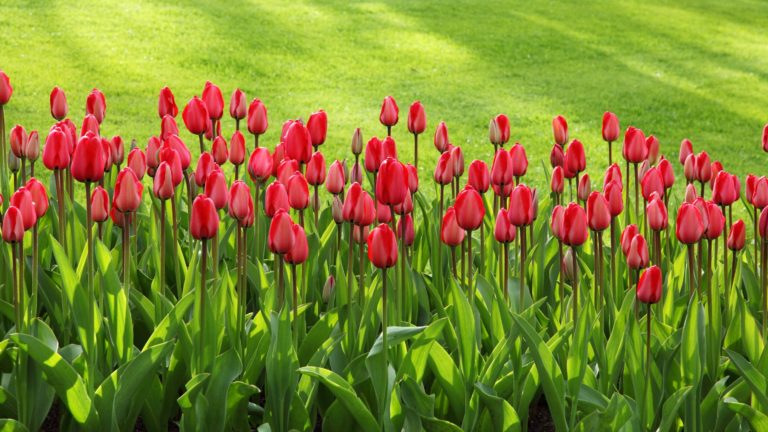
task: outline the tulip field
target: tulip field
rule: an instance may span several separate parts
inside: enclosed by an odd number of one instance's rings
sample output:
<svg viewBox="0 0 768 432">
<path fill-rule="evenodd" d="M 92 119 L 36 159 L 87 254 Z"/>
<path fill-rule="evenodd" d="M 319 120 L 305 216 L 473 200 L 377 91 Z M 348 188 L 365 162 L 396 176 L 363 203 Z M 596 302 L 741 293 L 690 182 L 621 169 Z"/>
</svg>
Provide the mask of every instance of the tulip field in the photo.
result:
<svg viewBox="0 0 768 432">
<path fill-rule="evenodd" d="M 14 81 L 0 71 L 0 117 L 2 164 L 2 258 L 0 423 L 6 430 L 343 430 L 743 430 L 768 431 L 768 178 L 734 172 L 686 138 L 673 149 L 634 126 L 622 126 L 616 113 L 604 112 L 601 131 L 608 156 L 606 171 L 588 169 L 589 153 L 561 114 L 551 120 L 550 158 L 541 162 L 548 182 L 528 182 L 529 161 L 524 144 L 513 143 L 510 118 L 499 113 L 488 120 L 488 158 L 465 161 L 461 146 L 452 144 L 445 121 L 428 129 L 427 107 L 417 100 L 401 111 L 392 95 L 381 102 L 378 130 L 366 138 L 359 128 L 351 132 L 347 159 L 327 161 L 322 153 L 333 118 L 320 109 L 305 119 L 270 119 L 266 104 L 234 88 L 227 106 L 222 90 L 211 81 L 182 104 L 168 86 L 157 91 L 158 133 L 141 144 L 102 134 L 112 115 L 105 93 L 95 88 L 86 96 L 84 115 L 78 116 L 64 89 L 54 86 L 48 98 L 51 128 L 42 132 L 4 122 L 13 115 Z M 276 146 L 259 139 L 271 127 L 280 130 Z M 756 146 L 751 152 L 768 151 L 768 124 Z M 429 159 L 434 175 L 419 178 L 417 166 Z M 402 148 L 412 148 L 413 159 L 399 157 Z"/>
</svg>

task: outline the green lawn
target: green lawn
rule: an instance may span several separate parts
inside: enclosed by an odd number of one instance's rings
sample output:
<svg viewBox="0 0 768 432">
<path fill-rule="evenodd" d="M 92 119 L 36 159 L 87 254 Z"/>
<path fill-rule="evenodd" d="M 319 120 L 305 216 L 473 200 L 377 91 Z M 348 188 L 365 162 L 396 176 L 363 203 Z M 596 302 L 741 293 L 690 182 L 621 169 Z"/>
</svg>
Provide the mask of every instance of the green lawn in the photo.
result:
<svg viewBox="0 0 768 432">
<path fill-rule="evenodd" d="M 94 86 L 103 90 L 109 103 L 104 132 L 145 143 L 149 135 L 159 132 L 156 104 L 159 88 L 170 85 L 181 106 L 210 79 L 222 88 L 226 101 L 236 85 L 267 103 L 271 125 L 264 142 L 274 146 L 281 122 L 323 108 L 329 113 L 329 139 L 323 148 L 328 158 L 346 158 L 353 129 L 360 126 L 366 138 L 385 133 L 377 118 L 382 97 L 391 93 L 401 105 L 402 121 L 394 131 L 404 160 L 412 160 L 412 144 L 404 122 L 409 103 L 420 98 L 427 108 L 428 130 L 424 141 L 422 177 L 430 177 L 433 164 L 432 135 L 438 120 L 446 120 L 453 143 L 464 147 L 467 160 L 491 157 L 486 131 L 489 119 L 499 111 L 510 115 L 513 139 L 525 143 L 535 176 L 541 176 L 541 160 L 546 162 L 551 140 L 550 118 L 564 114 L 571 125 L 571 135 L 584 141 L 593 169 L 604 167 L 607 150 L 600 138 L 600 120 L 603 110 L 616 111 L 624 127 L 633 124 L 660 137 L 663 153 L 676 155 L 680 138 L 691 137 L 697 150 L 705 149 L 736 173 L 756 172 L 765 159 L 759 149 L 760 132 L 768 117 L 768 4 L 761 2 L 690 2 L 599 2 L 592 5 L 562 5 L 557 2 L 452 2 L 307 2 L 289 7 L 278 2 L 228 1 L 212 7 L 207 1 L 107 1 L 88 6 L 83 2 L 21 1 L 0 4 L 0 67 L 11 76 L 16 93 L 7 109 L 7 123 L 20 123 L 31 129 L 47 130 L 52 121 L 48 113 L 48 93 L 54 84 L 64 88 L 79 123 L 87 92 Z M 235 124 L 227 117 L 224 132 L 229 137 Z"/>
</svg>

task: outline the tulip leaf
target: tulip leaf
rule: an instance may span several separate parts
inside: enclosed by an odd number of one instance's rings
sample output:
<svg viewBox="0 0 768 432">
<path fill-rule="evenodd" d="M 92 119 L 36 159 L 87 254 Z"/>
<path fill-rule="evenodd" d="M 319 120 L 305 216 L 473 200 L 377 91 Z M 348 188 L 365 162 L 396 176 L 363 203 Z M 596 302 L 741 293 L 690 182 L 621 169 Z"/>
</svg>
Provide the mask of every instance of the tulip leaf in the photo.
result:
<svg viewBox="0 0 768 432">
<path fill-rule="evenodd" d="M 299 373 L 308 375 L 317 379 L 322 383 L 332 392 L 351 414 L 362 430 L 371 431 L 380 429 L 373 416 L 358 397 L 351 385 L 341 377 L 332 371 L 323 368 L 315 367 L 304 367 L 299 369 Z"/>
</svg>

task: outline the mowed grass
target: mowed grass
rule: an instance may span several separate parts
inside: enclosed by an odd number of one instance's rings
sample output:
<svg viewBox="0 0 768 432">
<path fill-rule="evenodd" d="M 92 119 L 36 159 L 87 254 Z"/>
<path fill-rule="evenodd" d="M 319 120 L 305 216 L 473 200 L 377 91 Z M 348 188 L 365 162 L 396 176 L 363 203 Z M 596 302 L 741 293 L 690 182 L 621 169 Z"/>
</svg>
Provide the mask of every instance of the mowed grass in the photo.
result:
<svg viewBox="0 0 768 432">
<path fill-rule="evenodd" d="M 600 138 L 600 119 L 605 109 L 617 112 L 623 127 L 634 125 L 660 138 L 663 152 L 676 160 L 680 139 L 690 137 L 697 151 L 704 149 L 735 173 L 761 172 L 767 157 L 759 150 L 761 129 L 768 117 L 768 3 L 753 1 L 723 2 L 603 2 L 564 4 L 557 2 L 347 2 L 322 1 L 297 3 L 256 1 L 196 2 L 107 0 L 98 2 L 17 1 L 0 3 L 0 67 L 10 75 L 16 92 L 7 109 L 7 122 L 46 132 L 52 121 L 48 112 L 48 91 L 57 84 L 67 91 L 72 115 L 79 125 L 87 92 L 95 86 L 104 91 L 109 105 L 103 133 L 136 140 L 143 146 L 150 135 L 158 133 L 157 93 L 164 84 L 171 87 L 181 108 L 209 79 L 222 87 L 226 102 L 235 86 L 267 103 L 271 127 L 261 142 L 273 148 L 284 119 L 302 117 L 322 107 L 329 115 L 328 141 L 322 148 L 328 159 L 350 157 L 349 144 L 354 127 L 362 127 L 365 138 L 386 133 L 377 120 L 382 97 L 391 93 L 401 106 L 401 123 L 393 130 L 402 159 L 412 161 L 412 139 L 405 128 L 408 105 L 418 98 L 426 105 L 429 128 L 421 142 L 421 178 L 430 179 L 436 155 L 431 138 L 440 119 L 447 122 L 452 142 L 463 147 L 467 161 L 477 158 L 491 161 L 492 149 L 486 138 L 489 119 L 500 111 L 510 115 L 513 140 L 525 144 L 531 164 L 531 181 L 544 188 L 542 164 L 548 163 L 552 117 L 561 113 L 568 119 L 572 136 L 585 142 L 592 177 L 600 177 L 607 160 L 607 147 Z M 223 132 L 229 137 L 235 123 L 225 116 Z M 183 136 L 196 153 L 196 140 L 184 131 Z"/>
</svg>

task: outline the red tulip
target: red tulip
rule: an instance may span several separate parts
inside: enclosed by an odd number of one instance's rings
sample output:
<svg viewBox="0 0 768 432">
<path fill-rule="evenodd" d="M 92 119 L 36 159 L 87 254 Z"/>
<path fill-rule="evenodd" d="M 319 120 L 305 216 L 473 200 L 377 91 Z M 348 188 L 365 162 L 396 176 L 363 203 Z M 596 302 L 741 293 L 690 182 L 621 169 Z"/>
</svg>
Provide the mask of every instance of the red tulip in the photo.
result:
<svg viewBox="0 0 768 432">
<path fill-rule="evenodd" d="M 491 183 L 494 185 L 502 185 L 513 184 L 514 180 L 514 177 L 512 169 L 512 162 L 511 155 L 507 151 L 500 149 L 496 154 L 491 170 Z"/>
<path fill-rule="evenodd" d="M 72 176 L 78 181 L 83 182 L 97 182 L 103 178 L 104 174 L 104 169 L 106 160 L 101 141 L 96 135 L 89 133 L 79 139 L 79 141 L 72 156 L 71 169 Z"/>
<path fill-rule="evenodd" d="M 173 181 L 173 177 L 171 165 L 167 162 L 161 162 L 156 171 L 153 186 L 153 194 L 162 200 L 166 200 L 170 198 L 174 195 L 175 185 Z"/>
<path fill-rule="evenodd" d="M 705 183 L 709 181 L 712 175 L 711 169 L 711 165 L 709 156 L 706 151 L 703 151 L 697 155 L 695 159 L 696 180 Z"/>
<path fill-rule="evenodd" d="M 93 191 L 90 198 L 91 202 L 91 217 L 93 222 L 100 223 L 106 221 L 109 217 L 109 197 L 107 191 L 99 185 Z"/>
<path fill-rule="evenodd" d="M 219 217 L 213 201 L 201 193 L 195 199 L 192 206 L 190 218 L 190 227 L 189 231 L 193 238 L 200 240 L 205 240 L 213 238 L 218 231 L 219 225 Z"/>
<path fill-rule="evenodd" d="M 681 141 L 679 153 L 679 160 L 681 164 L 685 164 L 685 162 L 688 156 L 693 154 L 693 146 L 691 141 L 686 138 Z"/>
<path fill-rule="evenodd" d="M 239 221 L 246 219 L 249 215 L 249 209 L 252 208 L 252 200 L 250 190 L 246 183 L 241 180 L 237 180 L 232 185 L 229 191 L 228 200 L 228 214 Z"/>
<path fill-rule="evenodd" d="M 408 120 L 408 128 L 409 132 L 415 135 L 421 134 L 425 131 L 426 127 L 426 116 L 424 108 L 420 101 L 416 101 L 411 104 L 409 111 Z"/>
<path fill-rule="evenodd" d="M 172 148 L 164 146 L 160 152 L 160 156 L 159 158 L 161 162 L 166 162 L 170 169 L 171 177 L 174 188 L 183 182 L 183 171 L 180 158 L 178 152 Z"/>
<path fill-rule="evenodd" d="M 617 141 L 620 133 L 619 121 L 617 117 L 614 113 L 610 112 L 604 112 L 602 119 L 602 135 L 604 140 L 608 142 L 612 142 Z"/>
<path fill-rule="evenodd" d="M 417 170 L 415 166 L 411 164 L 404 164 L 406 168 L 408 175 L 408 185 L 409 191 L 413 194 L 417 192 L 419 184 L 418 174 Z"/>
<path fill-rule="evenodd" d="M 463 175 L 464 171 L 464 160 L 462 148 L 457 146 L 453 147 L 448 151 L 450 155 L 450 162 L 453 166 L 454 176 L 458 178 Z"/>
<path fill-rule="evenodd" d="M 94 116 L 98 122 L 98 125 L 102 123 L 105 116 L 106 108 L 106 103 L 104 94 L 98 89 L 94 88 L 87 97 L 86 102 L 86 113 Z"/>
<path fill-rule="evenodd" d="M 752 174 L 747 174 L 745 184 L 746 182 L 746 188 L 745 197 L 748 203 L 753 204 L 752 198 L 754 193 L 757 180 L 756 176 Z"/>
<path fill-rule="evenodd" d="M 16 125 L 11 129 L 9 138 L 10 142 L 10 146 L 12 151 L 15 156 L 21 159 L 25 157 L 24 153 L 24 149 L 27 143 L 27 135 L 26 131 L 22 125 Z"/>
<path fill-rule="evenodd" d="M 715 180 L 718 174 L 724 169 L 722 163 L 719 161 L 713 161 L 711 164 L 711 177 L 709 183 L 710 188 L 713 188 Z"/>
<path fill-rule="evenodd" d="M 43 150 L 43 164 L 50 170 L 63 170 L 69 166 L 70 156 L 67 146 L 67 138 L 64 132 L 59 128 L 54 128 L 49 134 L 46 140 L 46 144 Z"/>
<path fill-rule="evenodd" d="M 660 145 L 658 140 L 655 136 L 651 135 L 646 138 L 647 158 L 648 162 L 652 165 L 654 165 L 657 163 L 659 155 L 659 149 Z"/>
<path fill-rule="evenodd" d="M 392 211 L 388 205 L 384 204 L 377 200 L 376 207 L 376 220 L 381 223 L 389 223 L 392 219 Z"/>
<path fill-rule="evenodd" d="M 622 176 L 621 171 L 617 163 L 613 163 L 606 171 L 604 178 L 603 185 L 604 189 L 609 183 L 616 181 L 620 186 L 622 183 Z"/>
<path fill-rule="evenodd" d="M 396 264 L 398 256 L 398 248 L 395 234 L 387 224 L 380 224 L 370 232 L 367 239 L 368 253 L 369 261 L 378 268 L 384 269 L 392 267 Z"/>
<path fill-rule="evenodd" d="M 509 140 L 510 134 L 510 129 L 509 120 L 507 116 L 503 114 L 499 114 L 490 121 L 489 130 L 489 139 L 491 143 L 497 146 L 503 146 Z"/>
<path fill-rule="evenodd" d="M 309 201 L 308 183 L 305 177 L 299 171 L 290 176 L 286 184 L 287 194 L 288 192 L 288 200 L 291 208 L 298 210 L 302 210 L 308 207 Z"/>
<path fill-rule="evenodd" d="M 267 217 L 274 217 L 278 210 L 283 210 L 288 211 L 291 207 L 288 201 L 288 192 L 284 185 L 278 181 L 274 181 L 268 186 L 266 191 L 264 194 L 264 211 L 267 215 Z"/>
<path fill-rule="evenodd" d="M 372 137 L 368 142 L 365 148 L 365 157 L 364 162 L 366 171 L 373 173 L 373 172 L 377 172 L 382 161 L 381 152 L 381 141 L 376 137 Z"/>
<path fill-rule="evenodd" d="M 676 223 L 676 237 L 681 243 L 688 244 L 693 244 L 698 242 L 704 233 L 705 227 L 700 212 L 693 204 L 683 203 L 678 212 Z"/>
<path fill-rule="evenodd" d="M 583 145 L 579 140 L 573 140 L 566 150 L 564 161 L 564 167 L 569 171 L 573 173 L 579 173 L 584 171 L 586 167 L 586 157 Z"/>
<path fill-rule="evenodd" d="M 441 241 L 447 245 L 453 247 L 460 245 L 463 241 L 465 237 L 465 231 L 458 223 L 456 212 L 454 207 L 449 207 L 443 217 L 441 227 Z"/>
<path fill-rule="evenodd" d="M 565 208 L 560 205 L 556 205 L 553 210 L 552 215 L 550 221 L 550 229 L 554 237 L 561 241 L 563 240 L 563 219 Z"/>
<path fill-rule="evenodd" d="M 353 154 L 358 155 L 362 153 L 363 144 L 363 140 L 362 135 L 360 128 L 356 128 L 353 134 L 351 145 L 351 150 Z"/>
<path fill-rule="evenodd" d="M 300 172 L 299 165 L 297 161 L 292 159 L 285 159 L 281 161 L 277 170 L 276 177 L 280 182 L 287 186 L 288 180 L 294 173 Z"/>
<path fill-rule="evenodd" d="M 255 182 L 264 183 L 272 175 L 273 161 L 268 149 L 263 147 L 259 147 L 252 152 L 248 163 L 248 170 L 252 180 Z"/>
<path fill-rule="evenodd" d="M 450 142 L 447 127 L 444 121 L 441 121 L 438 125 L 435 132 L 434 140 L 434 144 L 437 150 L 441 153 L 447 152 Z"/>
<path fill-rule="evenodd" d="M 304 125 L 299 122 L 293 122 L 287 130 L 284 143 L 286 156 L 301 163 L 308 163 L 312 153 L 311 138 L 307 129 Z"/>
<path fill-rule="evenodd" d="M 714 177 L 712 185 L 712 200 L 715 204 L 722 205 L 729 205 L 737 199 L 736 192 L 730 174 L 721 170 Z"/>
<path fill-rule="evenodd" d="M 483 160 L 475 160 L 469 165 L 468 183 L 481 194 L 485 193 L 490 188 L 490 177 L 487 165 Z"/>
<path fill-rule="evenodd" d="M 707 210 L 707 206 L 708 202 L 703 198 L 700 197 L 694 200 L 693 204 L 698 211 L 702 221 L 702 235 L 706 233 L 709 223 L 709 213 Z"/>
<path fill-rule="evenodd" d="M 664 186 L 667 189 L 671 188 L 674 184 L 675 178 L 673 169 L 671 163 L 666 159 L 662 158 L 659 163 L 657 167 L 661 175 L 663 180 Z"/>
<path fill-rule="evenodd" d="M 610 225 L 611 219 L 611 215 L 608 202 L 604 196 L 598 192 L 592 192 L 587 199 L 587 218 L 590 229 L 599 232 L 604 230 Z"/>
<path fill-rule="evenodd" d="M 310 137 L 312 146 L 316 148 L 325 142 L 327 133 L 327 114 L 322 110 L 311 114 L 307 122 L 307 127 Z"/>
<path fill-rule="evenodd" d="M 158 137 L 154 136 L 149 138 L 146 149 L 147 163 L 148 168 L 150 171 L 150 175 L 157 168 L 160 162 L 159 157 L 160 150 L 162 143 Z"/>
<path fill-rule="evenodd" d="M 703 235 L 705 238 L 711 240 L 719 238 L 725 227 L 725 218 L 719 206 L 711 202 L 707 202 L 706 205 L 707 219 L 708 221 L 706 229 Z"/>
<path fill-rule="evenodd" d="M 413 201 L 410 194 L 406 194 L 405 198 L 402 203 L 397 205 L 393 206 L 395 212 L 399 215 L 410 214 L 413 210 Z"/>
<path fill-rule="evenodd" d="M 286 262 L 295 265 L 304 263 L 308 257 L 308 244 L 306 235 L 304 230 L 299 224 L 293 224 L 291 227 L 294 239 L 293 245 L 285 255 Z"/>
<path fill-rule="evenodd" d="M 217 210 L 220 210 L 226 207 L 228 203 L 228 197 L 227 182 L 223 173 L 219 170 L 213 170 L 206 178 L 204 192 L 207 197 L 211 198 Z"/>
<path fill-rule="evenodd" d="M 105 160 L 105 164 L 103 168 L 104 172 L 110 172 L 112 167 L 113 163 L 112 155 L 109 140 L 100 137 L 100 141 Z"/>
<path fill-rule="evenodd" d="M 759 218 L 758 226 L 758 230 L 760 237 L 764 239 L 768 238 L 768 206 L 761 211 Z"/>
<path fill-rule="evenodd" d="M 397 105 L 395 101 L 391 96 L 387 96 L 384 100 L 382 104 L 380 115 L 380 121 L 382 125 L 389 127 L 396 125 L 398 121 L 398 116 L 399 110 Z"/>
<path fill-rule="evenodd" d="M 697 171 L 696 167 L 697 163 L 696 160 L 697 156 L 693 154 L 689 154 L 684 163 L 684 175 L 687 181 L 690 182 L 697 180 Z"/>
<path fill-rule="evenodd" d="M 195 182 L 198 187 L 203 187 L 209 174 L 213 171 L 216 164 L 211 154 L 207 152 L 203 152 L 198 159 L 197 166 L 194 175 Z"/>
<path fill-rule="evenodd" d="M 643 197 L 646 201 L 650 201 L 653 193 L 657 194 L 663 198 L 665 189 L 664 185 L 664 181 L 659 171 L 656 167 L 653 167 L 648 170 L 641 180 L 641 189 Z"/>
<path fill-rule="evenodd" d="M 563 241 L 566 245 L 573 246 L 581 246 L 586 240 L 588 235 L 587 224 L 587 217 L 583 208 L 575 203 L 570 203 L 563 213 Z"/>
<path fill-rule="evenodd" d="M 415 234 L 412 216 L 410 214 L 406 214 L 398 221 L 397 228 L 397 234 L 398 238 L 403 239 L 406 247 L 411 247 L 415 239 Z"/>
<path fill-rule="evenodd" d="M 381 141 L 381 146 L 380 161 L 383 161 L 388 158 L 392 158 L 397 159 L 396 143 L 392 137 L 388 136 Z"/>
<path fill-rule="evenodd" d="M 402 203 L 409 191 L 408 184 L 408 174 L 404 164 L 392 158 L 388 158 L 381 163 L 376 183 L 376 195 L 378 200 L 387 205 L 394 205 Z"/>
<path fill-rule="evenodd" d="M 114 206 L 121 212 L 135 212 L 138 208 L 140 204 L 143 190 L 143 186 L 134 173 L 130 168 L 125 168 L 118 173 L 115 186 L 113 202 Z"/>
<path fill-rule="evenodd" d="M 238 166 L 242 164 L 245 160 L 246 152 L 245 139 L 240 131 L 235 131 L 230 140 L 229 160 L 233 165 Z"/>
<path fill-rule="evenodd" d="M 112 220 L 114 226 L 121 227 L 119 228 L 124 229 L 126 225 L 126 220 L 125 213 L 120 212 L 113 204 L 110 209 L 109 215 Z"/>
<path fill-rule="evenodd" d="M 5 105 L 8 103 L 13 93 L 13 89 L 10 83 L 9 78 L 6 73 L 0 70 L 0 106 Z"/>
<path fill-rule="evenodd" d="M 618 216 L 622 213 L 623 209 L 622 184 L 615 180 L 605 185 L 603 193 L 608 203 L 610 212 L 612 217 L 614 218 Z"/>
<path fill-rule="evenodd" d="M 434 177 L 435 182 L 442 185 L 446 185 L 450 184 L 454 177 L 453 166 L 451 162 L 450 153 L 448 152 L 443 152 L 439 158 L 435 168 Z"/>
<path fill-rule="evenodd" d="M 734 251 L 738 251 L 744 248 L 745 242 L 745 225 L 743 220 L 739 219 L 732 225 L 727 241 L 727 246 L 730 250 Z"/>
<path fill-rule="evenodd" d="M 355 202 L 355 206 L 352 215 L 352 220 L 355 225 L 362 226 L 369 226 L 374 222 L 376 215 L 377 209 L 371 196 L 366 192 L 361 191 L 359 197 Z"/>
<path fill-rule="evenodd" d="M 588 174 L 584 174 L 579 180 L 577 187 L 577 196 L 580 201 L 586 201 L 591 193 L 591 184 L 590 179 Z"/>
<path fill-rule="evenodd" d="M 636 291 L 637 300 L 643 303 L 650 304 L 656 303 L 660 300 L 662 292 L 662 276 L 660 268 L 654 265 L 643 271 L 638 280 Z"/>
<path fill-rule="evenodd" d="M 755 181 L 754 191 L 752 195 L 752 203 L 757 209 L 761 209 L 768 207 L 768 179 L 764 177 L 760 177 Z"/>
<path fill-rule="evenodd" d="M 161 123 L 161 131 L 160 136 L 161 140 L 165 141 L 171 136 L 180 134 L 175 118 L 170 116 L 171 115 L 167 115 L 162 118 Z"/>
<path fill-rule="evenodd" d="M 623 146 L 623 157 L 629 162 L 636 164 L 643 162 L 646 159 L 647 155 L 646 139 L 642 131 L 634 127 L 631 126 L 626 129 Z"/>
<path fill-rule="evenodd" d="M 698 198 L 696 190 L 696 187 L 692 184 L 688 184 L 686 187 L 686 191 L 685 195 L 684 202 L 691 203 L 692 203 Z"/>
<path fill-rule="evenodd" d="M 49 206 L 49 199 L 45 187 L 40 181 L 33 177 L 31 177 L 27 182 L 25 186 L 28 191 L 30 192 L 34 206 L 35 212 L 38 219 L 45 215 Z"/>
<path fill-rule="evenodd" d="M 229 112 L 231 117 L 236 120 L 241 120 L 245 118 L 247 114 L 247 100 L 246 96 L 244 92 L 237 87 L 233 92 L 231 96 L 230 101 Z"/>
<path fill-rule="evenodd" d="M 479 228 L 482 223 L 485 213 L 485 208 L 480 194 L 470 186 L 468 186 L 460 192 L 456 198 L 455 205 L 456 216 L 459 226 L 465 230 L 471 231 Z"/>
<path fill-rule="evenodd" d="M 620 237 L 620 244 L 624 255 L 627 256 L 629 252 L 632 239 L 640 232 L 635 224 L 631 224 L 626 226 L 622 233 Z"/>
<path fill-rule="evenodd" d="M 641 234 L 637 234 L 632 238 L 626 258 L 628 267 L 632 269 L 639 269 L 647 267 L 649 263 L 649 255 L 647 243 L 645 239 Z"/>
<path fill-rule="evenodd" d="M 328 192 L 334 195 L 337 195 L 343 191 L 346 182 L 342 165 L 338 160 L 335 160 L 330 166 L 328 170 L 327 177 L 325 180 L 325 185 Z"/>
<path fill-rule="evenodd" d="M 660 231 L 666 229 L 668 225 L 668 215 L 666 207 L 663 201 L 657 196 L 656 196 L 646 205 L 646 215 L 650 229 L 654 231 Z"/>
<path fill-rule="evenodd" d="M 178 110 L 173 93 L 172 93 L 171 89 L 166 86 L 161 89 L 158 100 L 158 114 L 161 119 L 167 115 L 173 118 L 178 114 Z"/>
<path fill-rule="evenodd" d="M 182 117 L 186 127 L 192 135 L 200 135 L 205 134 L 210 118 L 206 104 L 203 100 L 196 96 L 195 96 L 186 105 L 182 113 Z"/>
<path fill-rule="evenodd" d="M 18 243 L 23 241 L 25 229 L 24 231 L 23 219 L 20 210 L 14 206 L 10 206 L 3 218 L 2 223 L 2 236 L 4 241 L 10 243 Z M 3 95 L 2 79 L 4 75 L 0 70 L 0 97 L 4 96 Z"/>
<path fill-rule="evenodd" d="M 552 148 L 550 155 L 550 162 L 552 167 L 563 166 L 564 164 L 565 155 L 563 149 L 559 144 L 555 144 Z"/>
<path fill-rule="evenodd" d="M 518 143 L 517 143 L 511 147 L 509 151 L 512 163 L 512 169 L 514 177 L 521 177 L 525 175 L 527 171 L 528 165 L 528 161 L 524 147 Z"/>
<path fill-rule="evenodd" d="M 510 196 L 510 202 L 508 210 L 508 216 L 511 223 L 518 227 L 524 227 L 529 225 L 533 222 L 535 210 L 533 200 L 533 193 L 526 185 L 520 184 L 514 188 Z M 482 212 L 484 216 L 484 207 Z M 482 202 L 480 204 L 482 208 Z"/>
<path fill-rule="evenodd" d="M 18 208 L 21 213 L 24 230 L 28 230 L 34 226 L 37 221 L 37 215 L 32 195 L 26 187 L 22 186 L 11 196 L 10 205 Z"/>
<path fill-rule="evenodd" d="M 57 86 L 52 89 L 50 96 L 50 111 L 53 118 L 59 121 L 63 120 L 66 116 L 68 111 L 68 106 L 66 96 L 64 92 L 60 87 Z"/>
<path fill-rule="evenodd" d="M 768 152 L 768 124 L 766 124 L 763 129 L 762 134 L 762 147 L 764 151 Z"/>
<path fill-rule="evenodd" d="M 309 184 L 315 186 L 323 184 L 326 178 L 326 167 L 323 155 L 319 152 L 314 152 L 306 168 L 306 179 Z"/>
<path fill-rule="evenodd" d="M 496 218 L 494 233 L 495 240 L 501 243 L 509 243 L 515 240 L 516 234 L 516 228 L 514 224 L 510 223 L 507 210 L 502 208 L 499 211 Z"/>
<path fill-rule="evenodd" d="M 565 119 L 562 115 L 558 115 L 553 119 L 552 123 L 554 138 L 555 143 L 556 143 L 562 147 L 568 142 L 568 127 L 567 123 Z"/>
<path fill-rule="evenodd" d="M 111 140 L 109 141 L 110 145 L 112 160 L 115 165 L 120 166 L 124 160 L 124 144 L 123 139 L 119 136 L 113 136 Z"/>
<path fill-rule="evenodd" d="M 219 135 L 214 138 L 211 149 L 211 154 L 214 160 L 218 165 L 222 165 L 226 163 L 229 157 L 229 152 L 227 147 L 227 143 L 224 137 Z M 240 136 L 242 137 L 242 133 Z"/>
<path fill-rule="evenodd" d="M 219 120 L 223 115 L 223 108 L 224 104 L 222 92 L 219 87 L 207 80 L 202 93 L 202 99 L 206 106 L 210 118 L 214 120 Z"/>
<path fill-rule="evenodd" d="M 248 130 L 251 134 L 258 135 L 265 133 L 268 127 L 267 109 L 260 99 L 254 98 L 250 104 L 248 110 Z"/>
<path fill-rule="evenodd" d="M 348 190 L 346 198 L 343 203 L 342 214 L 343 220 L 348 222 L 352 222 L 354 218 L 354 212 L 359 200 L 363 192 L 361 187 L 359 183 L 353 182 Z"/>
<path fill-rule="evenodd" d="M 132 169 L 134 174 L 141 180 L 147 172 L 147 157 L 141 149 L 137 147 L 132 150 L 128 154 L 128 168 Z"/>
</svg>

